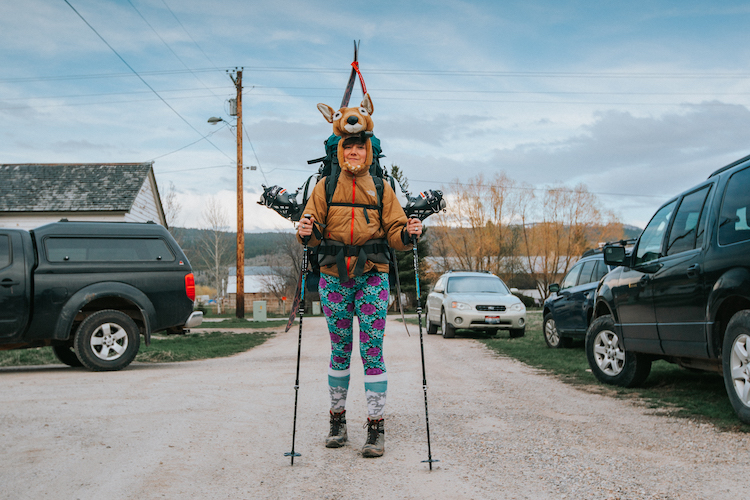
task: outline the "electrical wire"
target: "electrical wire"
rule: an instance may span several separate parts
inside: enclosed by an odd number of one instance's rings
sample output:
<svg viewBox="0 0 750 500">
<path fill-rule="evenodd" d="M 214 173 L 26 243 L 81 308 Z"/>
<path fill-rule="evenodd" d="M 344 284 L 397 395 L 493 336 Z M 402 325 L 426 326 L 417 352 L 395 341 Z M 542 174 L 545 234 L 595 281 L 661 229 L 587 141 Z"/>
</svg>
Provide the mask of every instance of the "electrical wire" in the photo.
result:
<svg viewBox="0 0 750 500">
<path fill-rule="evenodd" d="M 511 187 L 493 184 L 485 184 L 485 186 L 490 187 L 502 188 L 511 190 L 520 191 L 545 192 L 551 190 L 572 193 L 576 193 L 580 192 L 573 189 L 561 187 L 550 187 L 540 188 L 515 186 Z M 635 194 L 631 193 L 602 192 L 586 191 L 587 194 L 601 195 L 606 196 L 639 197 L 658 199 L 664 199 L 668 197 L 662 195 Z M 409 182 L 413 181 L 441 185 L 452 185 L 464 187 L 471 187 L 476 185 L 469 183 L 465 183 L 454 180 L 447 183 L 439 181 L 423 179 L 411 179 L 410 177 Z"/>
<path fill-rule="evenodd" d="M 80 18 L 110 49 L 141 81 L 145 85 L 171 110 L 186 124 L 210 144 L 220 152 L 231 159 L 230 157 L 192 125 L 176 110 L 154 89 L 146 81 L 104 38 L 72 5 L 68 0 L 64 0 L 69 6 Z"/>
</svg>

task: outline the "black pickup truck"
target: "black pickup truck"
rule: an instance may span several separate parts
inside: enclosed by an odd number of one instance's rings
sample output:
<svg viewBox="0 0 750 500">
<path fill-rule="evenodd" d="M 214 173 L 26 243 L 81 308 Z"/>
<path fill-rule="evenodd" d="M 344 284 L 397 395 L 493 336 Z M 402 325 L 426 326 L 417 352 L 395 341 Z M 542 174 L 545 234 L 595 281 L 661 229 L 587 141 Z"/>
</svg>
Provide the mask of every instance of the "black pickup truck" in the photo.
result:
<svg viewBox="0 0 750 500">
<path fill-rule="evenodd" d="M 163 331 L 179 333 L 202 322 L 202 313 L 192 311 L 195 294 L 194 277 L 189 263 L 180 247 L 165 228 L 153 223 L 105 223 L 60 221 L 30 231 L 0 228 L 0 350 L 51 346 L 59 360 L 71 366 L 82 366 L 95 371 L 119 370 L 129 365 L 138 353 L 141 335 L 148 346 L 152 332 Z"/>
<path fill-rule="evenodd" d="M 729 398 L 741 421 L 750 422 L 750 155 L 714 172 L 704 181 L 670 200 L 659 208 L 636 242 L 632 252 L 626 252 L 624 242 L 604 247 L 604 260 L 608 265 L 619 266 L 604 277 L 596 292 L 594 319 L 586 333 L 586 353 L 593 373 L 600 381 L 621 386 L 637 386 L 646 380 L 653 360 L 663 359 L 691 369 L 708 370 L 722 373 Z"/>
</svg>

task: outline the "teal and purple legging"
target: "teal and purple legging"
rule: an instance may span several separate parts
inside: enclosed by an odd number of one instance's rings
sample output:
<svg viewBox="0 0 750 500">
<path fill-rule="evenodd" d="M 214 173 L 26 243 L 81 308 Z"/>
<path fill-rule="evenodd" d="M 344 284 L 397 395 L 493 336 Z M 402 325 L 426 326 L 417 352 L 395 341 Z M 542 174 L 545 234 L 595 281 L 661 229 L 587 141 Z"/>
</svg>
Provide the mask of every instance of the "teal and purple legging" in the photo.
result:
<svg viewBox="0 0 750 500">
<path fill-rule="evenodd" d="M 388 273 L 372 271 L 343 282 L 336 277 L 327 275 L 321 275 L 319 287 L 323 312 L 326 316 L 331 342 L 331 355 L 328 380 L 332 411 L 339 412 L 345 409 L 350 376 L 350 366 L 353 343 L 353 320 L 355 313 L 358 318 L 360 354 L 364 365 L 364 381 L 369 417 L 373 419 L 383 418 L 387 388 L 387 377 L 383 354 L 383 342 L 389 296 L 389 282 Z"/>
</svg>

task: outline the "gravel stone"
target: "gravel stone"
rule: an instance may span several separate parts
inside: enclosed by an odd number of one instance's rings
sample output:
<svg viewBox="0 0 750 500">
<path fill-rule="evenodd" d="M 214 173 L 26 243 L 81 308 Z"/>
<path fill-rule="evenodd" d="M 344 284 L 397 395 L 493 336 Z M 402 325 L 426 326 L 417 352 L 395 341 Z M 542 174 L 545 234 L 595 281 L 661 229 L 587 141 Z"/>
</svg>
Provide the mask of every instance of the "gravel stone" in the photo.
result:
<svg viewBox="0 0 750 500">
<path fill-rule="evenodd" d="M 424 334 L 432 453 L 439 461 L 428 471 L 423 395 L 419 337 L 414 326 L 409 338 L 400 323 L 389 320 L 384 353 L 389 374 L 385 457 L 365 460 L 359 453 L 365 438 L 366 407 L 361 362 L 355 348 L 347 413 L 349 444 L 339 449 L 324 448 L 328 424 L 327 372 L 329 341 L 323 318 L 304 319 L 296 446 L 300 454 L 292 468 L 284 454 L 291 449 L 297 330 L 279 334 L 258 348 L 229 358 L 180 363 L 150 364 L 135 363 L 120 372 L 97 373 L 60 366 L 0 368 L 0 444 L 0 499 L 128 499 L 185 498 L 208 499 L 423 499 L 518 499 L 675 500 L 743 498 L 747 494 L 746 465 L 750 460 L 750 439 L 743 433 L 719 432 L 709 425 L 662 415 L 631 400 L 617 399 L 574 388 L 512 359 L 497 356 L 477 341 Z"/>
</svg>

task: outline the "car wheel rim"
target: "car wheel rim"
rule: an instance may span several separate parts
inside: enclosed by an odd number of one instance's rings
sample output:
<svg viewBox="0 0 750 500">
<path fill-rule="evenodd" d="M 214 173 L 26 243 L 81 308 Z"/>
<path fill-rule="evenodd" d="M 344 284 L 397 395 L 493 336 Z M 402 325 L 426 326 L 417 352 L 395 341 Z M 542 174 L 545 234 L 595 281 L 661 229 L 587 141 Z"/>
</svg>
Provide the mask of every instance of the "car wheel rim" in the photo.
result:
<svg viewBox="0 0 750 500">
<path fill-rule="evenodd" d="M 625 352 L 622 347 L 620 340 L 616 334 L 609 330 L 603 330 L 597 334 L 594 340 L 594 357 L 598 367 L 605 375 L 612 376 L 618 376 L 622 371 L 625 364 Z"/>
<path fill-rule="evenodd" d="M 558 333 L 556 329 L 556 325 L 554 320 L 550 318 L 545 324 L 544 332 L 548 342 L 550 345 L 557 346 L 559 342 L 559 338 Z"/>
<path fill-rule="evenodd" d="M 446 331 L 446 327 L 447 323 L 444 312 L 441 316 L 441 329 L 442 333 L 445 333 Z"/>
<path fill-rule="evenodd" d="M 94 354 L 100 359 L 106 361 L 112 361 L 118 359 L 126 350 L 128 346 L 128 339 L 127 332 L 119 325 L 115 323 L 104 323 L 97 328 L 91 336 L 90 345 Z"/>
<path fill-rule="evenodd" d="M 750 356 L 749 352 L 750 346 L 750 336 L 743 334 L 736 338 L 732 346 L 730 363 L 731 369 L 732 382 L 737 395 L 741 402 L 746 406 L 750 406 Z"/>
</svg>

